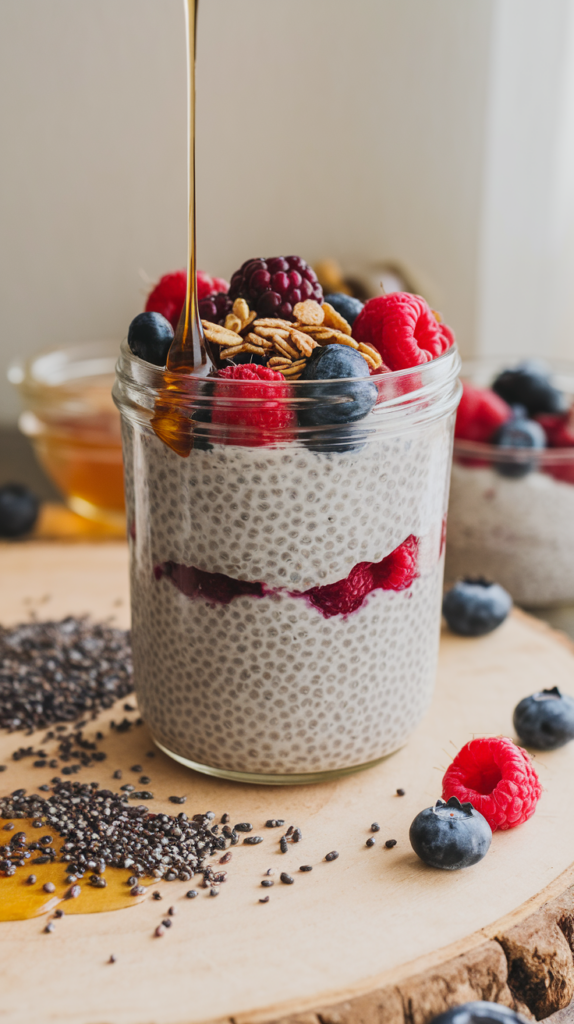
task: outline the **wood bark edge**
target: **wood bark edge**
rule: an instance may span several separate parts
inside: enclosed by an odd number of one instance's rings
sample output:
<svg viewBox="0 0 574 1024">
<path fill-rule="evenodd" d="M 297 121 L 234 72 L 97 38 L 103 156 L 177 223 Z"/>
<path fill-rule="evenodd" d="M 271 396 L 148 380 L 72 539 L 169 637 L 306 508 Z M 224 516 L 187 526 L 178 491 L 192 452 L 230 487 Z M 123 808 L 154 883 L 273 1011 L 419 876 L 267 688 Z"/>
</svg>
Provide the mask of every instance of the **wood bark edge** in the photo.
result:
<svg viewBox="0 0 574 1024">
<path fill-rule="evenodd" d="M 271 1024 L 428 1024 L 437 1014 L 468 1001 L 481 1000 L 498 1002 L 515 1009 L 529 1019 L 541 1020 L 568 1005 L 574 995 L 574 885 L 519 923 L 506 928 L 469 951 L 394 984 L 389 984 L 341 1002 L 321 1005 L 312 1011 L 285 1016 L 243 1015 L 222 1021 L 217 1024 L 249 1024 L 253 1022 Z"/>
</svg>

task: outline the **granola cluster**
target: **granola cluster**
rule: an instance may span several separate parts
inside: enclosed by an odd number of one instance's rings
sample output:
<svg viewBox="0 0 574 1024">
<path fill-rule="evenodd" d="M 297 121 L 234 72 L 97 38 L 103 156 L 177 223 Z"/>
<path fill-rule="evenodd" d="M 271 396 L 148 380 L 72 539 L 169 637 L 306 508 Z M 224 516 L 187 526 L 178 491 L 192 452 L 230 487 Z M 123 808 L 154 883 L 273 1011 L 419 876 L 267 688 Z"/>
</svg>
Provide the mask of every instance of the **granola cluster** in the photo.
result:
<svg viewBox="0 0 574 1024">
<path fill-rule="evenodd" d="M 223 325 L 202 320 L 205 336 L 212 346 L 217 346 L 219 361 L 232 360 L 237 356 L 247 353 L 263 358 L 266 365 L 280 372 L 290 380 L 298 380 L 315 348 L 331 344 L 342 344 L 359 351 L 366 361 L 372 372 L 382 367 L 382 357 L 375 347 L 369 344 L 357 342 L 351 335 L 351 326 L 327 301 L 321 304 L 311 298 L 296 304 L 293 311 L 296 318 L 295 322 L 277 318 L 257 318 L 257 314 L 250 310 L 245 298 L 237 298 Z"/>
</svg>

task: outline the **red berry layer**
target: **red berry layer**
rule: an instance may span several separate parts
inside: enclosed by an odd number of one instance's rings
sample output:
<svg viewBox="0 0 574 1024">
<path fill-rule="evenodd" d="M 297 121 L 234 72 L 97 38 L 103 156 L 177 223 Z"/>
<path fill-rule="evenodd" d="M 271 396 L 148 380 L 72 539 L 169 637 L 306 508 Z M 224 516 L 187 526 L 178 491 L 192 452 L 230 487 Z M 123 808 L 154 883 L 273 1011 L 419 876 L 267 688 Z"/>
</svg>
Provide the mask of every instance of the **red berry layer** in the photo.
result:
<svg viewBox="0 0 574 1024">
<path fill-rule="evenodd" d="M 507 830 L 521 824 L 533 815 L 542 792 L 540 783 L 527 752 L 506 737 L 477 738 L 465 745 L 456 756 L 444 776 L 442 794 L 445 801 L 455 795 L 461 802 L 470 802 L 487 820 L 493 832 L 497 830 Z"/>
<path fill-rule="evenodd" d="M 463 392 L 457 412 L 455 428 L 455 437 L 461 439 L 477 442 L 490 443 L 497 429 L 511 418 L 512 411 L 509 405 L 491 390 L 477 388 L 467 382 L 463 382 Z"/>
<path fill-rule="evenodd" d="M 228 444 L 258 447 L 274 443 L 277 439 L 276 431 L 283 430 L 282 441 L 292 440 L 294 435 L 291 431 L 297 427 L 296 413 L 288 406 L 290 389 L 282 373 L 253 363 L 226 367 L 219 371 L 214 386 L 214 398 L 230 400 L 228 405 L 218 401 L 214 402 L 211 423 L 231 427 Z M 212 439 L 220 443 L 224 440 L 214 431 Z M 236 381 L 241 383 L 230 384 L 225 381 Z M 241 399 L 246 403 L 242 408 Z"/>
<path fill-rule="evenodd" d="M 163 275 L 148 296 L 145 307 L 145 312 L 157 312 L 163 315 L 171 324 L 175 332 L 185 302 L 187 283 L 187 273 L 184 269 Z M 214 278 L 202 271 L 197 271 L 197 282 L 198 300 L 201 301 L 214 294 L 227 292 L 230 286 L 223 278 Z"/>
<path fill-rule="evenodd" d="M 292 592 L 289 596 L 296 598 L 305 598 L 327 618 L 338 614 L 346 615 L 358 610 L 368 594 L 377 589 L 400 591 L 408 589 L 417 575 L 418 540 L 411 535 L 406 541 L 378 563 L 360 563 L 355 566 L 347 578 L 330 585 L 312 588 L 305 592 Z M 234 579 L 223 574 L 207 572 L 170 561 L 155 567 L 154 574 L 158 581 L 165 575 L 185 596 L 192 599 L 202 597 L 211 602 L 228 605 L 235 596 L 247 595 L 261 597 L 280 592 L 259 582 L 251 582 Z"/>
</svg>

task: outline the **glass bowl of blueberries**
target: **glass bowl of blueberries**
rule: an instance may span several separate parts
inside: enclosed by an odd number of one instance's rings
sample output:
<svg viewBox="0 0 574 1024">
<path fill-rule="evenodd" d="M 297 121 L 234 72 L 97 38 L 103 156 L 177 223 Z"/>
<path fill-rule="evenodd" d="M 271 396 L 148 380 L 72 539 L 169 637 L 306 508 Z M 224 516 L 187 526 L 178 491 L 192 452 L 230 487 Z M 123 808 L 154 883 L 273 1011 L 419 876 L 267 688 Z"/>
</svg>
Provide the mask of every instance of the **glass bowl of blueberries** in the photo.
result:
<svg viewBox="0 0 574 1024">
<path fill-rule="evenodd" d="M 520 605 L 532 608 L 546 608 L 574 603 L 574 363 L 530 359 L 519 362 L 492 358 L 463 365 L 463 394 L 457 415 L 448 522 L 446 561 L 446 579 L 451 581 L 461 577 L 486 577 L 497 580 Z"/>
</svg>

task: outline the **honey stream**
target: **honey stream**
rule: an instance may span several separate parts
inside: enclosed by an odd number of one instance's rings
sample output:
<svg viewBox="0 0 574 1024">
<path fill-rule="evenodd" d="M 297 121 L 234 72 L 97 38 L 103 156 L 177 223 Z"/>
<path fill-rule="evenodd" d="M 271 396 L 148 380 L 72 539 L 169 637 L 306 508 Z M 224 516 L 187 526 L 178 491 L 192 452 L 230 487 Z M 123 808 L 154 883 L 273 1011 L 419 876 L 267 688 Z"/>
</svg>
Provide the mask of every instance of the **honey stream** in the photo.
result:
<svg viewBox="0 0 574 1024">
<path fill-rule="evenodd" d="M 171 348 L 168 355 L 167 366 L 168 371 L 183 373 L 199 372 L 202 367 L 207 367 L 207 359 L 203 332 L 198 312 L 196 273 L 197 268 L 196 253 L 195 153 L 195 79 L 196 35 L 198 0 L 184 0 L 186 20 L 187 48 L 188 120 L 188 267 L 186 301 Z"/>
<path fill-rule="evenodd" d="M 66 879 L 68 872 L 66 863 L 58 861 L 45 864 L 33 864 L 33 860 L 42 851 L 35 851 L 23 867 L 17 867 L 15 874 L 9 877 L 0 876 L 0 922 L 22 920 L 53 913 L 58 907 L 67 916 L 73 914 L 87 914 L 121 909 L 138 904 L 146 898 L 148 885 L 144 894 L 132 897 L 127 881 L 130 876 L 130 870 L 110 867 L 105 871 L 106 888 L 96 888 L 89 883 L 90 871 L 76 883 L 81 889 L 79 897 L 67 898 L 71 885 Z M 25 832 L 27 842 L 37 841 L 38 837 L 49 831 L 48 824 L 43 831 L 32 828 L 30 821 L 15 818 L 12 822 L 17 832 Z M 13 833 L 3 831 L 0 825 L 0 843 L 5 844 Z M 52 882 L 55 886 L 55 891 L 51 893 L 44 892 L 43 885 Z M 36 882 L 30 885 L 27 880 L 31 874 L 36 875 Z M 53 835 L 55 848 L 57 839 L 63 844 L 63 838 Z M 9 822 L 2 819 L 4 825 Z"/>
</svg>

